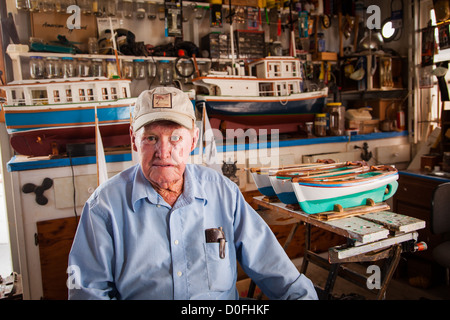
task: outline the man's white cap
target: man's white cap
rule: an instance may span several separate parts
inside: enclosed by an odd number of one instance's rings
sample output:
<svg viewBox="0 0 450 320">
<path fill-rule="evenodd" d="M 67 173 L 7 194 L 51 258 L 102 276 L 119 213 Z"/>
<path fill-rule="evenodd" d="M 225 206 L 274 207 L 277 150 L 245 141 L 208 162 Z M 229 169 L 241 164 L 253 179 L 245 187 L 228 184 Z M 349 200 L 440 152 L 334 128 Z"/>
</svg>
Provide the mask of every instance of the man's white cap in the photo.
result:
<svg viewBox="0 0 450 320">
<path fill-rule="evenodd" d="M 161 120 L 167 120 L 175 122 L 189 129 L 194 128 L 195 114 L 193 104 L 186 93 L 173 87 L 158 87 L 151 90 L 146 90 L 139 95 L 136 101 L 133 116 L 132 126 L 134 133 L 138 130 L 149 123 Z"/>
</svg>

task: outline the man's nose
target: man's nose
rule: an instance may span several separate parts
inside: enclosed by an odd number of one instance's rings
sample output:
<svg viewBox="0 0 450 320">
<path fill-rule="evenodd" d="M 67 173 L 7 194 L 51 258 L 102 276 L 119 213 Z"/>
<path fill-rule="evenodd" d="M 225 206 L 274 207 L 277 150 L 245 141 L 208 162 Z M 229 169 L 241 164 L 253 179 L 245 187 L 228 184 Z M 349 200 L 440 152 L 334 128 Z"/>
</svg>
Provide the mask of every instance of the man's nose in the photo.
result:
<svg viewBox="0 0 450 320">
<path fill-rule="evenodd" d="M 169 141 L 169 139 L 163 138 L 161 139 L 160 139 L 156 145 L 156 152 L 157 156 L 161 158 L 161 159 L 170 158 L 171 156 L 172 149 L 172 145 Z"/>
</svg>

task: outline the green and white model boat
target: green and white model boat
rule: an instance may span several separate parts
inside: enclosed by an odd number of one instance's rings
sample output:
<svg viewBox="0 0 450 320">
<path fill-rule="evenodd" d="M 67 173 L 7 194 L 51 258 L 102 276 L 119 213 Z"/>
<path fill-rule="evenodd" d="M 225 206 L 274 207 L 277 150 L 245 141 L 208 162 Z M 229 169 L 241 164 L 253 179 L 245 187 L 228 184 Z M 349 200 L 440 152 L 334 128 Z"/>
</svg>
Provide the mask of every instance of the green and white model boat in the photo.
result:
<svg viewBox="0 0 450 320">
<path fill-rule="evenodd" d="M 292 178 L 292 185 L 298 202 L 301 208 L 305 213 L 310 214 L 333 211 L 337 204 L 343 209 L 366 205 L 368 198 L 375 203 L 383 202 L 394 195 L 398 187 L 398 171 L 394 167 L 382 165 L 383 166 L 371 166 L 370 170 L 361 172 L 353 172 L 349 173 L 345 170 L 336 172 L 332 172 L 306 177 L 298 177 Z"/>
</svg>

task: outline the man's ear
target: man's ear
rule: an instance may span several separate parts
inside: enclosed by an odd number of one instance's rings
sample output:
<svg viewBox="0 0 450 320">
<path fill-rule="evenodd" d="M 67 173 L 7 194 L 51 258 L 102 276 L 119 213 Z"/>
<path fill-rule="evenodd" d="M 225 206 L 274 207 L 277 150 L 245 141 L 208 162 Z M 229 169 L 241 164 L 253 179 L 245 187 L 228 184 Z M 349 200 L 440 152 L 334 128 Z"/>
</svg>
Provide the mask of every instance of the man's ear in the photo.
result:
<svg viewBox="0 0 450 320">
<path fill-rule="evenodd" d="M 199 129 L 198 127 L 194 127 L 194 129 L 192 141 L 191 152 L 195 149 L 196 146 L 199 139 Z"/>
<path fill-rule="evenodd" d="M 130 127 L 130 135 L 132 150 L 136 152 L 138 151 L 137 149 L 136 142 L 136 138 L 134 133 L 132 127 Z"/>
</svg>

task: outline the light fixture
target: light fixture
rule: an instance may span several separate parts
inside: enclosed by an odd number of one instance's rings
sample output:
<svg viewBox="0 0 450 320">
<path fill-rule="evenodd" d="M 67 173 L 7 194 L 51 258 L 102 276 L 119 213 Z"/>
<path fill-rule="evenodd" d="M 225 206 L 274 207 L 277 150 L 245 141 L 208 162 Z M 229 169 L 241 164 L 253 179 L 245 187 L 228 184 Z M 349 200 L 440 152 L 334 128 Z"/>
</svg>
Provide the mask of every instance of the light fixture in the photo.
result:
<svg viewBox="0 0 450 320">
<path fill-rule="evenodd" d="M 390 18 L 387 18 L 383 23 L 381 29 L 381 34 L 383 38 L 384 42 L 388 42 L 394 40 L 397 36 L 399 32 L 400 29 L 394 28 L 392 26 L 392 22 Z"/>
</svg>

